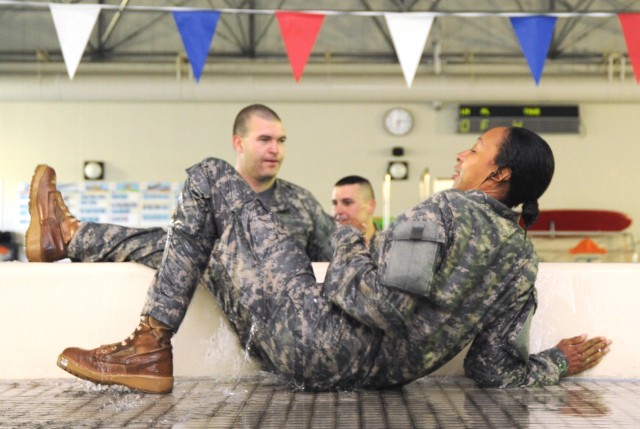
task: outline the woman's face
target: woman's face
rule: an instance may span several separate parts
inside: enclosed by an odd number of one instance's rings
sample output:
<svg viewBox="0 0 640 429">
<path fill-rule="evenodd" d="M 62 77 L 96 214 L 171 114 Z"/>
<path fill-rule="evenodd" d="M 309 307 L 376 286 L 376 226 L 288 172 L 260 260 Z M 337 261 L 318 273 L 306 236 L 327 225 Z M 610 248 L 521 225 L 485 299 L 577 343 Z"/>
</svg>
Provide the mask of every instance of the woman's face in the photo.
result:
<svg viewBox="0 0 640 429">
<path fill-rule="evenodd" d="M 458 162 L 455 167 L 452 178 L 454 182 L 453 188 L 463 191 L 477 189 L 482 190 L 488 178 L 497 173 L 498 167 L 495 162 L 501 144 L 506 137 L 508 130 L 506 127 L 497 127 L 487 131 L 479 137 L 473 147 L 457 154 L 456 159 Z"/>
</svg>

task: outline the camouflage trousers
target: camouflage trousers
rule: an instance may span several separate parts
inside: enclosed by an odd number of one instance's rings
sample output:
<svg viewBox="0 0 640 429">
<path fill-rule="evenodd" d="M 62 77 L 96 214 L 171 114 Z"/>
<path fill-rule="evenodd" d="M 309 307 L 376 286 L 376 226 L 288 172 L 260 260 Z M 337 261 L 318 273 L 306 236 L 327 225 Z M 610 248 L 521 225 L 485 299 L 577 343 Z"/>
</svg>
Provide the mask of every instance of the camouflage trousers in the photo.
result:
<svg viewBox="0 0 640 429">
<path fill-rule="evenodd" d="M 265 367 L 281 375 L 295 387 L 321 390 L 359 387 L 366 384 L 366 378 L 376 356 L 380 342 L 380 333 L 347 317 L 327 300 L 321 284 L 316 283 L 308 256 L 289 236 L 278 218 L 266 207 L 233 168 L 224 161 L 209 159 L 191 168 L 170 226 L 162 260 L 149 292 L 143 312 L 177 329 L 181 322 L 198 283 L 203 276 L 238 336 L 242 344 L 260 358 Z"/>
<path fill-rule="evenodd" d="M 162 228 L 131 228 L 118 225 L 87 222 L 83 222 L 69 244 L 68 249 L 68 255 L 72 260 L 86 262 L 137 262 L 154 269 L 159 267 L 166 242 L 167 232 Z"/>
</svg>

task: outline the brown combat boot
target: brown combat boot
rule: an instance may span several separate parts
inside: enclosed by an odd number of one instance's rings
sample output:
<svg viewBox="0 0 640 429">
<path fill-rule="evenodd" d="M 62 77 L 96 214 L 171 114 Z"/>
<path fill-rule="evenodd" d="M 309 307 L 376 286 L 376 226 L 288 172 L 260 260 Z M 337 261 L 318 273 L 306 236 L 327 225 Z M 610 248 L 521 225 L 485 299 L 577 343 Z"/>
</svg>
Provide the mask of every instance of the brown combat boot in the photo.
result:
<svg viewBox="0 0 640 429">
<path fill-rule="evenodd" d="M 31 219 L 26 234 L 25 246 L 27 259 L 32 262 L 53 262 L 67 257 L 67 247 L 78 228 L 79 222 L 69 211 L 64 202 L 61 194 L 56 190 L 56 173 L 52 168 L 46 165 L 37 165 L 30 187 L 29 210 Z"/>
<path fill-rule="evenodd" d="M 102 346 L 92 350 L 85 350 L 77 348 L 66 348 L 59 357 L 57 363 L 60 368 L 80 378 L 101 384 L 116 384 L 150 393 L 171 393 L 173 385 L 172 348 L 171 343 L 172 330 L 167 326 L 153 318 L 144 316 L 132 335 L 122 342 Z"/>
</svg>

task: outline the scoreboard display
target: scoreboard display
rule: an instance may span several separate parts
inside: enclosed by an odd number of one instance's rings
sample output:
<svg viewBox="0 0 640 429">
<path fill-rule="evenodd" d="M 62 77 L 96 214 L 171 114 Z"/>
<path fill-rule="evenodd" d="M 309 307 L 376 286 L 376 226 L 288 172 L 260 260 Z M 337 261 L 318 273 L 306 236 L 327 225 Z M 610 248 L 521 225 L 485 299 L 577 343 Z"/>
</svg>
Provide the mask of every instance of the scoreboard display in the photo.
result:
<svg viewBox="0 0 640 429">
<path fill-rule="evenodd" d="M 457 132 L 462 134 L 473 133 L 481 133 L 496 126 L 523 127 L 538 133 L 579 133 L 580 120 L 579 115 L 579 107 L 575 105 L 554 105 L 550 106 L 532 105 L 460 105 L 458 111 Z"/>
</svg>

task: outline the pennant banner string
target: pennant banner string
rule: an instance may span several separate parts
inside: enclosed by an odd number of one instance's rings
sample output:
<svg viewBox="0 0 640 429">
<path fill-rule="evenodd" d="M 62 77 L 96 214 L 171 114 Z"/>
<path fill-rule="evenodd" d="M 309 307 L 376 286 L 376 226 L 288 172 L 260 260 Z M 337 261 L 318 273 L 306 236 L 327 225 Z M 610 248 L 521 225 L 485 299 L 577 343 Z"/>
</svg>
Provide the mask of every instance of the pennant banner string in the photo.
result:
<svg viewBox="0 0 640 429">
<path fill-rule="evenodd" d="M 167 7 L 108 5 L 96 3 L 70 4 L 61 4 L 46 2 L 0 0 L 0 8 L 23 10 L 42 8 L 50 8 L 70 79 L 73 79 L 87 42 L 100 12 L 104 10 L 118 12 L 169 12 L 173 14 L 196 80 L 200 80 L 220 14 L 275 15 L 278 20 L 286 50 L 296 81 L 300 80 L 324 18 L 328 16 L 350 16 L 385 17 L 407 85 L 411 87 L 434 19 L 438 17 L 506 17 L 510 19 L 537 86 L 540 80 L 553 34 L 555 22 L 558 18 L 585 17 L 602 17 L 607 18 L 619 16 L 636 79 L 640 82 L 640 62 L 638 50 L 635 46 L 628 46 L 637 42 L 636 21 L 640 14 L 627 11 L 623 14 L 614 12 L 427 12 L 348 11 L 328 10 L 306 10 L 302 11 L 271 9 L 254 9 Z M 628 14 L 634 18 L 633 23 L 629 24 Z"/>
<path fill-rule="evenodd" d="M 409 12 L 387 11 L 348 11 L 326 10 L 287 10 L 293 12 L 315 14 L 372 17 L 381 17 L 390 12 L 416 15 L 420 14 L 433 17 L 445 17 L 449 16 L 462 17 L 520 17 L 543 16 L 560 18 L 583 17 L 615 17 L 620 13 L 633 13 L 633 11 L 599 12 L 449 12 L 441 11 L 425 12 L 421 11 Z M 105 10 L 140 12 L 210 11 L 233 14 L 255 14 L 270 15 L 275 14 L 279 10 L 269 9 L 201 8 L 177 7 L 141 6 L 129 5 L 125 7 L 118 5 L 108 5 L 96 3 L 94 4 Z M 18 6 L 22 9 L 33 8 L 49 8 L 49 3 L 12 0 L 0 0 L 0 6 Z"/>
</svg>

